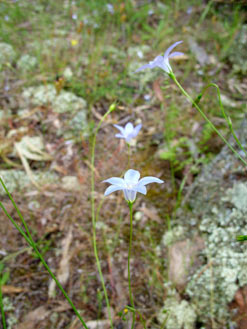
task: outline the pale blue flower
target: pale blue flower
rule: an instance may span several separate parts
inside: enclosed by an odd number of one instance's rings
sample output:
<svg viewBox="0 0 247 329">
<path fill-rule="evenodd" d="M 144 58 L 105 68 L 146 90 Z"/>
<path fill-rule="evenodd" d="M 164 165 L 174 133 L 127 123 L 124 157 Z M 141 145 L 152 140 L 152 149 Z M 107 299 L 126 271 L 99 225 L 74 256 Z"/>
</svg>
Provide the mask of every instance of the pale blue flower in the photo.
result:
<svg viewBox="0 0 247 329">
<path fill-rule="evenodd" d="M 135 201 L 137 192 L 141 193 L 145 195 L 146 195 L 147 191 L 145 184 L 146 185 L 150 183 L 158 183 L 160 184 L 164 182 L 164 181 L 158 178 L 150 176 L 145 177 L 139 180 L 140 176 L 140 172 L 132 169 L 130 169 L 125 173 L 124 178 L 113 177 L 103 181 L 112 184 L 106 190 L 104 194 L 106 196 L 110 194 L 115 191 L 122 190 L 127 201 L 132 203 Z"/>
<path fill-rule="evenodd" d="M 138 134 L 142 126 L 142 124 L 137 125 L 134 129 L 134 127 L 133 124 L 129 122 L 129 123 L 126 124 L 125 127 L 122 127 L 116 124 L 113 125 L 121 132 L 117 134 L 116 133 L 115 137 L 120 138 L 121 138 L 125 139 L 127 143 L 129 143 L 131 139 L 136 137 Z"/>
<path fill-rule="evenodd" d="M 183 55 L 183 53 L 179 52 L 175 52 L 171 53 L 171 51 L 179 44 L 183 42 L 181 41 L 177 41 L 179 42 L 176 42 L 172 45 L 165 51 L 164 56 L 158 55 L 154 60 L 149 62 L 149 63 L 142 66 L 134 72 L 138 72 L 147 68 L 151 68 L 159 67 L 169 74 L 172 72 L 172 69 L 169 63 L 169 59 L 173 57 Z"/>
<path fill-rule="evenodd" d="M 107 2 L 106 6 L 109 13 L 114 14 L 114 8 L 112 4 L 108 3 Z"/>
</svg>

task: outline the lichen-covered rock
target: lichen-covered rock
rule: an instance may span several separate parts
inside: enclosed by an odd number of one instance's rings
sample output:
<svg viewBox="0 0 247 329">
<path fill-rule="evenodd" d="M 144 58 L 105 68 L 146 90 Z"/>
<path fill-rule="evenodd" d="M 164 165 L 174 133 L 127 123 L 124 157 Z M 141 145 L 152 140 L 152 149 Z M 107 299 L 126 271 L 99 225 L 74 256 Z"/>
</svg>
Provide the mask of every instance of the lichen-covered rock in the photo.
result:
<svg viewBox="0 0 247 329">
<path fill-rule="evenodd" d="M 16 191 L 21 191 L 32 186 L 32 183 L 29 177 L 26 172 L 21 170 L 12 169 L 10 170 L 0 170 L 0 175 L 6 185 L 9 192 L 12 193 Z M 57 174 L 53 172 L 49 172 L 35 171 L 36 172 L 32 172 L 33 177 L 36 183 L 40 186 L 48 184 L 53 184 L 58 182 L 58 176 Z M 6 194 L 2 186 L 0 186 L 0 195 L 6 195 Z"/>
<path fill-rule="evenodd" d="M 184 228 L 183 226 L 179 225 L 173 229 L 169 230 L 164 234 L 162 238 L 162 242 L 165 246 L 169 246 L 177 242 L 178 241 L 183 240 Z"/>
<path fill-rule="evenodd" d="M 79 97 L 72 93 L 62 90 L 58 95 L 56 89 L 53 85 L 42 85 L 37 87 L 30 87 L 24 90 L 22 94 L 23 99 L 28 103 L 32 103 L 34 105 L 38 106 L 47 105 L 51 105 L 53 110 L 58 113 L 72 112 L 74 113 L 78 111 L 86 108 L 86 102 L 83 98 Z"/>
<path fill-rule="evenodd" d="M 70 92 L 62 91 L 60 94 L 55 97 L 53 105 L 54 106 L 53 108 L 55 112 L 62 113 L 68 112 L 70 111 L 75 113 L 76 112 L 80 110 L 85 109 L 86 105 L 86 101 L 82 98 L 77 96 Z"/>
<path fill-rule="evenodd" d="M 7 63 L 12 63 L 16 57 L 16 53 L 11 45 L 6 43 L 0 43 L 0 66 Z"/>
<path fill-rule="evenodd" d="M 184 227 L 183 233 L 183 237 L 192 239 L 193 235 L 203 236 L 206 246 L 199 256 L 200 260 L 196 269 L 192 266 L 187 277 L 187 284 L 184 291 L 187 297 L 186 299 L 195 308 L 197 320 L 205 325 L 210 325 L 212 320 L 221 324 L 220 328 L 225 328 L 233 324 L 233 316 L 234 310 L 229 308 L 229 304 L 233 300 L 236 293 L 241 287 L 247 286 L 247 249 L 246 244 L 237 241 L 235 236 L 247 233 L 247 193 L 246 170 L 244 166 L 227 147 L 224 147 L 220 154 L 213 160 L 211 164 L 205 167 L 193 186 L 189 201 L 189 207 L 191 211 L 187 211 L 180 209 L 180 214 L 176 220 L 176 224 L 180 226 L 182 222 Z M 242 129 L 238 134 L 244 147 L 246 148 L 246 129 Z"/>
<path fill-rule="evenodd" d="M 63 77 L 67 80 L 71 80 L 73 76 L 73 73 L 70 67 L 68 67 L 70 66 L 66 67 L 63 73 Z"/>
<path fill-rule="evenodd" d="M 26 72 L 24 71 L 29 71 L 33 69 L 37 66 L 38 62 L 36 57 L 31 56 L 27 54 L 24 54 L 26 55 L 21 56 L 19 60 L 17 62 L 17 66 L 19 70 Z"/>
<path fill-rule="evenodd" d="M 184 300 L 180 300 L 179 297 L 174 290 L 171 290 L 169 295 L 167 297 L 163 308 L 158 315 L 158 319 L 161 324 L 165 324 L 165 329 L 194 329 L 195 327 L 196 316 L 195 307 Z"/>
<path fill-rule="evenodd" d="M 233 65 L 233 68 L 235 72 L 241 72 L 242 74 L 246 74 L 247 72 L 247 25 L 243 25 L 237 35 L 232 45 L 228 55 L 229 59 Z"/>
<path fill-rule="evenodd" d="M 246 226 L 247 206 L 246 198 L 247 184 L 242 182 L 235 182 L 232 188 L 227 189 L 223 192 L 218 204 L 215 204 L 211 211 L 204 215 L 198 229 L 206 238 L 206 247 L 203 253 L 206 260 L 205 264 L 190 276 L 186 291 L 193 301 L 200 309 L 199 316 L 205 320 L 211 316 L 212 312 L 214 317 L 219 321 L 226 324 L 230 321 L 230 317 L 228 304 L 233 300 L 235 294 L 240 287 L 247 285 L 247 270 L 246 266 L 247 252 L 246 245 L 235 240 L 238 234 L 245 233 Z M 211 304 L 213 299 L 213 311 Z"/>
<path fill-rule="evenodd" d="M 54 85 L 43 85 L 35 87 L 30 87 L 24 90 L 22 94 L 22 102 L 21 106 L 24 108 L 27 108 L 31 106 L 45 106 L 51 109 L 62 116 L 62 126 L 56 132 L 58 136 L 62 135 L 67 139 L 75 138 L 81 135 L 86 137 L 88 134 L 87 111 L 87 107 L 86 101 L 82 98 L 77 96 L 71 92 L 69 92 L 62 90 L 58 94 Z"/>
</svg>

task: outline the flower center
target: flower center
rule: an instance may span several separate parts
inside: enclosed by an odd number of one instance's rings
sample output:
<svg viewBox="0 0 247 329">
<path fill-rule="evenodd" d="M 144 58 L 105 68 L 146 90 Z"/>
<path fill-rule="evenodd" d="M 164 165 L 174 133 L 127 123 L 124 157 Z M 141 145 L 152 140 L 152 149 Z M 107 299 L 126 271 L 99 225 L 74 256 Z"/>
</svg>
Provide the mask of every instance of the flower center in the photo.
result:
<svg viewBox="0 0 247 329">
<path fill-rule="evenodd" d="M 132 190 L 135 186 L 137 184 L 130 183 L 132 182 L 127 182 L 126 184 L 126 188 L 130 190 Z"/>
</svg>

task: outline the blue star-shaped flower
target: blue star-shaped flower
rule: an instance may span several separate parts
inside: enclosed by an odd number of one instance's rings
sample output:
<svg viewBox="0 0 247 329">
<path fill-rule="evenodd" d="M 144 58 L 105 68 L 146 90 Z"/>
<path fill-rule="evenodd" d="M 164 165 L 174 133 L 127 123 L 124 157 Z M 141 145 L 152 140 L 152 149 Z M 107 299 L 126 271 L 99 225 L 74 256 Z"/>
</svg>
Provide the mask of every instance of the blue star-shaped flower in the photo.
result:
<svg viewBox="0 0 247 329">
<path fill-rule="evenodd" d="M 108 179 L 103 181 L 112 184 L 106 190 L 104 194 L 106 196 L 116 191 L 121 190 L 123 191 L 126 201 L 129 202 L 133 203 L 135 201 L 137 192 L 141 193 L 145 195 L 146 195 L 147 191 L 145 184 L 146 185 L 152 183 L 158 183 L 160 184 L 164 182 L 164 181 L 158 178 L 150 176 L 145 177 L 139 180 L 140 176 L 140 172 L 132 169 L 130 169 L 125 173 L 124 178 L 114 177 Z"/>
<path fill-rule="evenodd" d="M 128 122 L 125 126 L 126 127 L 122 127 L 116 124 L 113 125 L 121 132 L 117 134 L 116 133 L 115 137 L 120 138 L 121 138 L 125 139 L 127 143 L 129 143 L 131 139 L 136 137 L 138 134 L 142 126 L 142 124 L 137 125 L 134 129 L 134 127 L 132 123 Z"/>
<path fill-rule="evenodd" d="M 169 63 L 169 59 L 173 57 L 183 55 L 183 53 L 179 52 L 175 52 L 171 53 L 171 51 L 179 44 L 183 42 L 181 41 L 177 41 L 179 42 L 176 42 L 172 45 L 165 51 L 164 56 L 158 55 L 154 60 L 149 62 L 149 63 L 142 66 L 134 72 L 138 72 L 147 68 L 151 68 L 159 67 L 169 74 L 172 72 L 172 69 Z"/>
</svg>

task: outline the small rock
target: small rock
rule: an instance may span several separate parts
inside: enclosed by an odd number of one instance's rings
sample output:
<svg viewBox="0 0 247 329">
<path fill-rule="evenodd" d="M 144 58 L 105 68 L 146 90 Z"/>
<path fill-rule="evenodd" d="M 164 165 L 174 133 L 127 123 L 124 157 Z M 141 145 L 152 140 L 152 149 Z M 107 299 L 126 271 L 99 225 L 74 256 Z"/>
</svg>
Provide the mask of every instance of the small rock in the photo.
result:
<svg viewBox="0 0 247 329">
<path fill-rule="evenodd" d="M 110 327 L 110 323 L 109 320 L 91 320 L 93 321 L 88 321 L 86 324 L 89 329 L 108 329 Z"/>
<path fill-rule="evenodd" d="M 189 39 L 188 41 L 191 52 L 193 53 L 199 63 L 202 67 L 208 64 L 210 64 L 210 59 L 208 55 L 204 49 L 200 46 L 198 44 L 194 39 L 190 38 Z"/>
<path fill-rule="evenodd" d="M 169 280 L 173 282 L 177 288 L 183 290 L 187 282 L 187 278 L 191 268 L 194 264 L 198 252 L 204 248 L 204 241 L 201 237 L 197 237 L 192 240 L 189 239 L 182 241 L 177 242 L 169 248 L 169 270 L 168 277 L 169 275 Z"/>
<path fill-rule="evenodd" d="M 237 323 L 237 328 L 240 329 L 246 329 L 247 327 L 247 315 L 246 317 L 247 311 L 247 286 L 240 288 L 236 293 L 233 301 L 230 306 L 230 308 L 236 311 L 237 311 L 236 314 L 235 322 Z"/>
<path fill-rule="evenodd" d="M 81 187 L 79 181 L 76 176 L 66 176 L 62 178 L 62 188 L 68 191 L 80 191 Z"/>
</svg>

